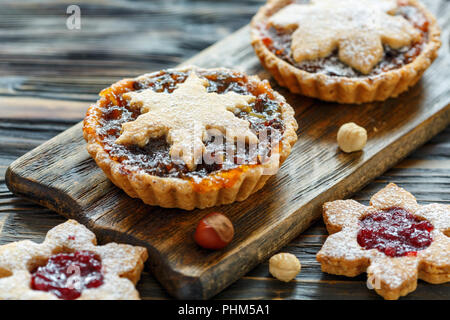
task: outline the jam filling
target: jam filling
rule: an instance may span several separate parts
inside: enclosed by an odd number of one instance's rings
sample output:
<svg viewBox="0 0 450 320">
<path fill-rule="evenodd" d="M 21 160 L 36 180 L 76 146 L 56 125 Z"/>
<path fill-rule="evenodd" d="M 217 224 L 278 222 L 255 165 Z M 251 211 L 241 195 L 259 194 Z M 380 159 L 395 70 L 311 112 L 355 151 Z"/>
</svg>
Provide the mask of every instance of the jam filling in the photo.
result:
<svg viewBox="0 0 450 320">
<path fill-rule="evenodd" d="M 365 75 L 342 62 L 338 57 L 338 50 L 333 51 L 328 57 L 305 61 L 298 63 L 293 59 L 291 49 L 292 35 L 295 30 L 290 31 L 270 26 L 262 26 L 260 31 L 263 37 L 262 40 L 268 49 L 280 58 L 300 69 L 312 73 L 320 73 L 332 76 L 355 77 L 361 77 L 374 76 L 392 70 L 397 69 L 405 65 L 410 63 L 419 55 L 423 48 L 428 35 L 428 29 L 429 23 L 424 15 L 415 7 L 406 4 L 400 3 L 395 15 L 401 15 L 420 31 L 422 35 L 421 40 L 407 47 L 403 47 L 399 49 L 394 49 L 387 45 L 384 45 L 384 55 L 381 61 L 377 64 L 369 75 Z M 305 1 L 300 2 L 305 4 Z"/>
<path fill-rule="evenodd" d="M 284 127 L 281 117 L 281 102 L 277 101 L 268 83 L 249 80 L 246 76 L 237 72 L 213 71 L 197 71 L 198 75 L 208 80 L 209 84 L 207 91 L 222 94 L 229 92 L 255 96 L 256 100 L 246 109 L 239 112 L 234 116 L 249 121 L 250 129 L 259 137 L 260 132 L 270 129 L 269 136 L 265 145 L 260 143 L 256 154 L 246 146 L 245 152 L 237 152 L 237 144 L 231 147 L 226 145 L 226 137 L 222 136 L 222 144 L 216 142 L 214 138 L 209 135 L 206 139 L 205 144 L 207 152 L 213 156 L 222 156 L 223 162 L 210 164 L 204 163 L 198 164 L 195 170 L 191 171 L 182 163 L 173 162 L 169 153 L 170 146 L 164 137 L 153 139 L 144 147 L 116 144 L 115 140 L 121 135 L 121 127 L 123 123 L 135 120 L 141 113 L 121 97 L 123 93 L 131 91 L 138 91 L 150 88 L 156 92 L 171 93 L 176 89 L 177 85 L 184 82 L 188 76 L 190 71 L 183 72 L 170 70 L 159 72 L 148 78 L 135 81 L 129 79 L 104 90 L 101 94 L 103 98 L 99 103 L 100 119 L 96 129 L 102 145 L 111 158 L 121 163 L 121 170 L 125 174 L 135 170 L 142 170 L 146 173 L 163 177 L 193 178 L 197 177 L 202 178 L 216 171 L 233 169 L 243 164 L 254 164 L 256 158 L 258 164 L 271 155 L 272 146 L 281 140 L 284 131 Z M 234 156 L 226 156 L 230 153 Z"/>
<path fill-rule="evenodd" d="M 426 249 L 432 242 L 431 232 L 434 228 L 432 224 L 426 220 L 422 220 L 408 212 L 407 210 L 400 208 L 395 207 L 384 210 L 375 212 L 364 217 L 360 222 L 360 228 L 357 237 L 358 244 L 365 249 L 376 249 L 389 257 L 412 256 L 416 256 L 418 251 Z"/>
<path fill-rule="evenodd" d="M 34 290 L 46 291 L 52 293 L 61 299 L 68 300 L 76 299 L 81 296 L 81 292 L 85 289 L 100 287 L 103 283 L 103 276 L 101 272 L 102 264 L 99 256 L 93 252 L 89 251 L 77 251 L 73 253 L 62 253 L 51 256 L 45 266 L 39 267 L 32 272 L 31 287 Z"/>
</svg>

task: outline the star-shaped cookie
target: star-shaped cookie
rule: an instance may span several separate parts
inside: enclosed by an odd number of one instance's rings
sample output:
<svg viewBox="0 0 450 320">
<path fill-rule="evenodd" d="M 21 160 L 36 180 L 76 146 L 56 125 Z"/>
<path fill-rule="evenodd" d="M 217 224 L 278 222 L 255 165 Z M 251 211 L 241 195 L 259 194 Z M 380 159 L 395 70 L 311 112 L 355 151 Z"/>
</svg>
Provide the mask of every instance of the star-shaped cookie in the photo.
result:
<svg viewBox="0 0 450 320">
<path fill-rule="evenodd" d="M 101 263 L 101 271 L 104 283 L 97 287 L 83 289 L 78 299 L 89 300 L 105 299 L 109 300 L 130 299 L 139 299 L 139 295 L 134 285 L 139 279 L 148 253 L 145 248 L 123 244 L 111 243 L 97 247 L 95 235 L 85 227 L 72 219 L 55 227 L 48 232 L 44 242 L 39 244 L 28 240 L 10 243 L 0 247 L 0 300 L 9 299 L 22 299 L 27 300 L 34 299 L 53 300 L 59 298 L 54 294 L 47 291 L 33 290 L 31 284 L 33 271 L 40 266 L 45 266 L 49 259 L 60 253 L 91 252 L 97 256 Z M 52 274 L 53 279 L 61 280 L 64 275 Z M 76 267 L 68 273 L 76 276 Z M 68 264 L 68 269 L 72 267 Z"/>
<path fill-rule="evenodd" d="M 204 141 L 207 136 L 207 130 L 212 129 L 218 130 L 226 136 L 228 141 L 241 140 L 256 144 L 259 138 L 250 130 L 248 121 L 236 117 L 234 113 L 239 111 L 255 100 L 253 95 L 243 95 L 232 92 L 221 94 L 207 92 L 208 81 L 196 75 L 195 71 L 191 71 L 187 79 L 171 93 L 161 93 L 148 89 L 137 92 L 129 92 L 122 96 L 129 101 L 130 105 L 140 108 L 142 114 L 134 121 L 122 124 L 122 133 L 115 142 L 119 144 L 134 144 L 142 147 L 146 145 L 150 139 L 165 136 L 167 141 L 170 145 L 170 155 L 176 160 L 181 158 L 190 170 L 194 169 L 205 149 Z"/>
<path fill-rule="evenodd" d="M 341 200 L 325 203 L 323 207 L 323 217 L 330 235 L 317 255 L 317 260 L 321 263 L 322 271 L 333 274 L 342 275 L 352 277 L 364 272 L 368 273 L 368 283 L 382 296 L 386 299 L 397 299 L 415 290 L 419 278 L 431 283 L 438 284 L 450 281 L 450 206 L 442 204 L 419 205 L 413 195 L 405 190 L 391 183 L 377 193 L 371 198 L 370 206 L 365 206 L 353 200 Z M 360 246 L 366 236 L 363 232 L 364 221 L 369 218 L 370 224 L 365 226 L 383 235 L 383 239 L 371 238 L 369 243 L 373 248 Z M 408 246 L 400 246 L 397 252 L 391 244 L 398 245 L 402 241 L 410 242 L 419 246 L 416 251 L 409 249 L 405 251 Z M 379 222 L 393 212 L 392 221 L 387 225 Z M 405 217 L 410 217 L 414 223 L 400 221 Z M 412 228 L 413 223 L 417 229 Z"/>
<path fill-rule="evenodd" d="M 383 43 L 395 49 L 400 48 L 420 39 L 421 35 L 408 21 L 401 16 L 393 15 L 397 5 L 396 0 L 312 0 L 307 4 L 292 4 L 285 7 L 271 17 L 269 21 L 272 25 L 286 29 L 293 29 L 291 50 L 294 60 L 299 63 L 303 61 L 326 57 L 337 49 L 341 61 L 364 74 L 369 74 L 373 68 L 384 56 Z"/>
</svg>

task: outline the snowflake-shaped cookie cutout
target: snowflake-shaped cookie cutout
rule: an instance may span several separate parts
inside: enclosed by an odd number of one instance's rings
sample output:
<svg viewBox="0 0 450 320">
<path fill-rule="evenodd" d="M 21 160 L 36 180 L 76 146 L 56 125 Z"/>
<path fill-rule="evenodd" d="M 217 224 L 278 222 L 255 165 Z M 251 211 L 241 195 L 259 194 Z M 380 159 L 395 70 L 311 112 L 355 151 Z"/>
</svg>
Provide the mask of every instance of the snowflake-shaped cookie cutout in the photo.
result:
<svg viewBox="0 0 450 320">
<path fill-rule="evenodd" d="M 337 48 L 340 60 L 350 66 L 364 74 L 369 74 L 373 68 L 384 56 L 383 44 L 388 44 L 391 48 L 398 49 L 420 39 L 421 35 L 404 17 L 393 15 L 397 7 L 397 0 L 312 0 L 307 4 L 292 4 L 283 8 L 269 19 L 269 24 L 286 29 L 295 30 L 292 35 L 292 42 L 291 47 L 294 60 L 299 63 L 306 60 L 312 60 L 328 56 Z"/>
<path fill-rule="evenodd" d="M 84 288 L 78 299 L 89 300 L 105 299 L 109 300 L 126 299 L 139 299 L 139 294 L 135 288 L 135 284 L 139 280 L 147 255 L 147 250 L 142 247 L 113 243 L 97 247 L 95 235 L 85 227 L 73 220 L 68 221 L 55 227 L 48 232 L 44 242 L 39 244 L 28 240 L 10 243 L 0 247 L 0 300 L 9 299 L 21 299 L 28 300 L 32 299 L 53 300 L 59 298 L 51 292 L 31 289 L 32 273 L 37 267 L 46 265 L 49 258 L 61 253 L 69 253 L 87 251 L 97 255 L 101 261 L 101 272 L 103 276 L 103 283 L 95 288 Z M 70 273 L 74 274 L 73 284 L 76 285 L 76 267 Z"/>
<path fill-rule="evenodd" d="M 150 139 L 165 136 L 167 141 L 171 145 L 170 154 L 174 160 L 182 159 L 190 170 L 194 169 L 205 150 L 204 140 L 207 136 L 207 130 L 212 129 L 218 130 L 226 136 L 228 141 L 240 140 L 256 144 L 259 140 L 249 127 L 250 123 L 235 116 L 235 113 L 246 107 L 256 99 L 251 95 L 243 95 L 232 92 L 221 94 L 213 92 L 207 92 L 208 81 L 196 75 L 195 71 L 191 71 L 187 79 L 176 88 L 172 93 L 156 92 L 151 89 L 147 89 L 137 92 L 129 92 L 122 96 L 129 101 L 130 105 L 139 108 L 142 114 L 134 121 L 122 124 L 122 133 L 115 142 L 119 144 L 130 144 L 142 147 L 146 145 Z"/>
<path fill-rule="evenodd" d="M 323 217 L 330 235 L 317 255 L 317 260 L 321 263 L 322 271 L 333 274 L 342 275 L 352 277 L 364 272 L 368 273 L 368 286 L 374 288 L 376 292 L 386 299 L 397 299 L 415 290 L 418 278 L 434 284 L 444 283 L 450 281 L 450 205 L 439 204 L 418 205 L 414 196 L 405 190 L 391 183 L 377 193 L 371 198 L 370 206 L 365 206 L 353 200 L 341 200 L 325 203 L 323 207 Z M 399 256 L 391 256 L 377 248 L 367 249 L 363 248 L 358 241 L 363 219 L 380 212 L 386 212 L 393 208 L 407 212 L 424 224 L 431 223 L 430 234 L 432 241 L 426 245 L 420 250 Z M 411 237 L 427 233 L 415 230 Z M 396 236 L 395 228 L 387 230 L 391 235 Z"/>
</svg>

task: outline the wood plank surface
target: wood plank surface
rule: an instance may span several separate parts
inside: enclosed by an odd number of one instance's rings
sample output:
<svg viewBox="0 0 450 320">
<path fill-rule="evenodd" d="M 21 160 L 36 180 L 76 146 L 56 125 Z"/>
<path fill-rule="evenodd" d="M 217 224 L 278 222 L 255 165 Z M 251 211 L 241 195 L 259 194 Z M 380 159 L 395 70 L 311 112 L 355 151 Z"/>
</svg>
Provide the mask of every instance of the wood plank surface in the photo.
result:
<svg viewBox="0 0 450 320">
<path fill-rule="evenodd" d="M 114 47 L 109 62 L 97 62 L 105 67 L 101 72 L 94 70 L 95 76 L 90 81 L 88 76 L 78 78 L 89 68 L 82 66 L 79 70 L 70 66 L 77 59 L 62 54 L 61 63 L 52 64 L 52 71 L 44 67 L 45 58 L 34 54 L 39 53 L 46 41 L 38 37 L 34 40 L 29 37 L 25 42 L 33 54 L 20 56 L 12 49 L 4 48 L 12 45 L 4 42 L 0 46 L 0 52 L 8 57 L 1 61 L 8 61 L 14 54 L 17 64 L 2 63 L 8 67 L 0 69 L 10 76 L 1 86 L 7 90 L 0 97 L 19 100 L 2 100 L 0 107 L 2 117 L 14 118 L 41 119 L 21 121 L 10 120 L 1 122 L 0 139 L 0 171 L 4 171 L 9 163 L 20 155 L 38 145 L 75 122 L 61 119 L 79 119 L 83 113 L 82 103 L 95 99 L 96 90 L 121 77 L 108 68 L 113 64 L 128 63 L 129 53 L 120 56 Z M 326 237 L 323 225 L 319 223 L 284 249 L 297 255 L 303 263 L 303 270 L 294 283 L 288 284 L 279 283 L 268 276 L 266 262 L 260 265 L 219 295 L 218 298 L 378 298 L 364 287 L 364 277 L 350 279 L 322 274 L 313 257 Z M 448 130 L 434 139 L 397 168 L 390 171 L 355 196 L 366 202 L 371 194 L 388 181 L 396 182 L 414 192 L 419 199 L 426 202 L 437 201 L 448 202 L 449 186 L 448 182 L 449 134 Z M 41 240 L 46 231 L 52 226 L 61 222 L 62 218 L 47 210 L 38 207 L 13 196 L 6 190 L 5 185 L 0 184 L 0 223 L 1 227 L 0 242 L 6 242 L 26 238 Z M 407 298 L 448 298 L 450 293 L 449 285 L 435 286 L 421 283 L 417 291 Z M 167 295 L 149 274 L 145 273 L 138 287 L 143 298 L 167 298 Z M 225 18 L 232 10 L 221 10 L 211 19 L 220 21 L 215 25 L 206 23 L 206 28 L 195 34 L 200 39 L 202 33 L 215 34 L 217 26 L 223 20 L 224 26 L 231 21 Z M 201 1 L 187 4 L 191 9 L 175 9 L 178 18 L 191 15 L 194 6 L 201 6 L 200 15 L 213 11 L 215 5 Z M 250 1 L 240 2 L 247 10 L 234 10 L 235 15 L 249 16 L 241 20 L 245 23 L 260 3 Z M 11 95 L 9 89 L 18 83 L 32 84 L 22 94 L 18 91 Z M 20 64 L 27 60 L 35 68 L 32 81 Z M 79 63 L 88 66 L 95 62 L 96 57 L 79 55 Z M 75 101 L 79 106 L 66 105 L 65 112 L 58 112 L 57 106 L 60 101 Z M 39 105 L 43 99 L 42 108 L 50 107 L 45 115 L 54 120 L 42 120 L 39 116 Z M 90 13 L 101 12 L 111 10 L 114 16 L 116 2 L 112 2 L 112 8 L 90 8 Z M 13 10 L 15 14 L 21 13 L 25 17 L 32 16 L 31 12 L 27 13 L 27 4 Z M 142 63 L 141 67 L 152 70 L 146 67 L 148 62 L 158 60 L 152 55 L 147 61 L 143 58 L 145 54 L 139 53 Z M 22 113 L 8 106 L 20 105 L 20 99 L 32 99 L 22 103 L 23 109 Z M 126 66 L 131 72 L 122 76 L 139 74 L 143 69 Z M 155 61 L 156 69 L 174 64 L 177 62 L 162 62 Z M 432 8 L 444 12 L 442 3 L 431 2 Z M 49 56 L 57 58 L 59 48 L 50 48 Z M 53 7 L 48 4 L 36 14 L 43 14 Z M 66 89 L 73 85 L 81 88 L 74 93 Z M 27 114 L 27 103 L 37 107 Z M 251 51 L 243 51 L 242 56 L 244 61 Z M 65 76 L 61 71 L 66 69 L 73 73 Z M 170 40 L 178 44 L 180 39 L 174 39 L 168 34 Z M 52 20 L 50 15 L 41 19 L 48 22 Z M 0 13 L 10 17 L 11 13 L 0 10 Z M 59 90 L 55 90 L 54 85 L 61 82 Z M 121 1 L 122 7 L 131 5 Z M 81 115 L 76 117 L 76 112 L 77 108 Z M 58 16 L 59 12 L 55 9 L 54 16 Z M 42 43 L 28 45 L 33 41 Z M 83 49 L 89 53 L 88 45 Z M 18 6 L 10 2 L 11 7 Z M 46 77 L 51 77 L 50 81 L 46 81 Z M 167 12 L 174 12 L 172 7 Z M 102 83 L 107 78 L 111 81 Z M 68 48 L 66 53 L 74 49 Z M 107 75 L 102 79 L 100 75 Z M 220 5 L 225 2 L 216 2 Z"/>
<path fill-rule="evenodd" d="M 304 233 L 295 239 L 280 251 L 294 253 L 302 262 L 302 271 L 296 278 L 295 282 L 286 284 L 273 279 L 269 274 L 267 260 L 260 264 L 217 296 L 215 299 L 380 299 L 380 297 L 365 287 L 365 276 L 349 278 L 324 274 L 320 270 L 320 266 L 315 260 L 315 255 L 326 238 L 326 231 L 322 222 L 318 221 Z M 393 168 L 377 178 L 362 190 L 352 197 L 366 205 L 372 194 L 389 182 L 394 182 L 413 192 L 421 203 L 437 202 L 450 204 L 450 167 L 448 163 L 450 156 L 450 127 L 431 140 Z M 26 239 L 38 242 L 42 241 L 48 229 L 64 221 L 63 217 L 49 210 L 29 202 L 25 199 L 16 197 L 8 191 L 2 178 L 0 182 L 0 215 L 2 222 L 0 237 L 0 244 Z M 0 142 L 9 138 L 12 131 L 24 140 L 12 145 L 1 144 L 3 162 L 0 168 L 1 177 L 3 177 L 8 162 L 71 126 L 73 123 L 50 123 L 45 126 L 31 122 L 25 125 L 21 122 L 16 124 L 11 123 L 7 126 L 2 123 L 0 129 Z M 420 281 L 417 290 L 403 299 L 448 299 L 450 295 L 450 284 L 436 286 Z M 138 285 L 138 289 L 143 299 L 166 299 L 170 297 L 149 272 L 145 271 Z"/>
</svg>

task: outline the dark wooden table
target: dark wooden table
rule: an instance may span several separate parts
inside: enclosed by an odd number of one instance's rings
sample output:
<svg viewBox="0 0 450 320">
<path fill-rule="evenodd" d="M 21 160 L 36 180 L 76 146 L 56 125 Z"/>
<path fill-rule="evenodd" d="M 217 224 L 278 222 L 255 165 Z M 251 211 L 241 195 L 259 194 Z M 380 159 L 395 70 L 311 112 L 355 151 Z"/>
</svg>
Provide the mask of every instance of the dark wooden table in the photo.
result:
<svg viewBox="0 0 450 320">
<path fill-rule="evenodd" d="M 74 1 L 38 1 L 22 2 L 10 0 L 0 2 L 0 244 L 25 239 L 41 241 L 50 228 L 65 220 L 59 215 L 11 194 L 5 185 L 4 174 L 7 167 L 13 160 L 79 121 L 90 103 L 96 100 L 99 91 L 118 79 L 176 65 L 246 24 L 263 1 L 257 0 L 175 1 L 155 0 L 147 2 L 109 1 L 76 1 L 81 9 L 81 30 L 69 30 L 66 26 L 66 8 Z M 216 297 L 220 299 L 380 299 L 375 293 L 366 288 L 364 275 L 352 279 L 322 273 L 314 256 L 326 238 L 324 224 L 320 221 L 282 250 L 296 255 L 302 263 L 302 271 L 294 281 L 286 284 L 273 279 L 268 273 L 268 263 L 261 264 Z M 437 202 L 450 204 L 450 127 L 352 197 L 366 204 L 372 194 L 389 182 L 394 182 L 408 189 L 423 203 Z M 450 284 L 432 285 L 420 281 L 417 290 L 404 299 L 450 299 Z M 145 272 L 137 287 L 144 299 L 165 299 L 170 297 L 149 273 Z M 443 44 L 449 46 L 449 34 L 443 34 Z M 433 0 L 424 1 L 435 11 L 440 9 L 433 6 Z"/>
</svg>

